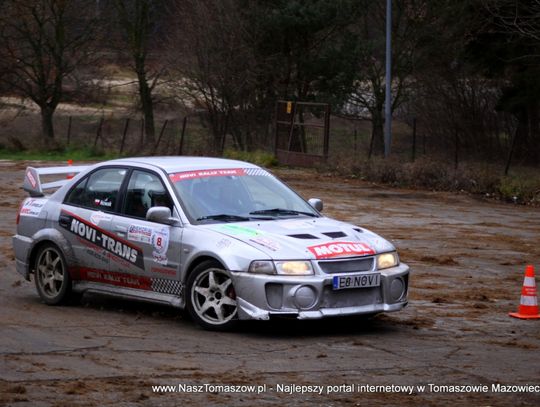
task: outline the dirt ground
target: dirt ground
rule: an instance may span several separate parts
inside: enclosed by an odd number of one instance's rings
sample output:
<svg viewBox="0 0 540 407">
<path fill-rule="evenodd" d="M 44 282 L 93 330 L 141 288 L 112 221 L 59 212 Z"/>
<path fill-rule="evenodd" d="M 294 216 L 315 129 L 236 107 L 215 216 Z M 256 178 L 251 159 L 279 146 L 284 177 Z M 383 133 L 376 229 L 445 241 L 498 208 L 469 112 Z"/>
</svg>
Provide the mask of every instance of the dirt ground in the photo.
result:
<svg viewBox="0 0 540 407">
<path fill-rule="evenodd" d="M 369 321 L 353 318 L 303 322 L 285 321 L 246 323 L 233 333 L 205 332 L 170 308 L 95 296 L 84 298 L 82 305 L 52 308 L 41 303 L 32 284 L 23 280 L 15 271 L 11 245 L 17 207 L 24 195 L 20 188 L 26 163 L 5 161 L 0 165 L 0 405 L 39 406 L 164 405 L 246 406 L 275 404 L 296 406 L 415 405 L 540 406 L 540 392 L 493 391 L 492 385 L 540 385 L 540 320 L 524 321 L 508 317 L 508 311 L 517 311 L 525 264 L 534 264 L 540 273 L 540 209 L 492 202 L 465 195 L 391 189 L 354 180 L 326 177 L 303 170 L 279 170 L 275 172 L 304 196 L 324 199 L 326 215 L 367 227 L 395 242 L 403 261 L 411 266 L 410 306 L 398 313 L 380 315 Z M 227 387 L 191 388 L 203 392 L 153 392 L 152 385 L 231 385 Z M 369 389 L 361 386 L 428 386 L 407 391 L 394 387 Z M 486 385 L 488 390 L 458 388 L 467 385 Z M 259 392 L 231 386 L 260 385 Z M 318 389 L 299 386 L 324 386 L 320 395 Z"/>
</svg>

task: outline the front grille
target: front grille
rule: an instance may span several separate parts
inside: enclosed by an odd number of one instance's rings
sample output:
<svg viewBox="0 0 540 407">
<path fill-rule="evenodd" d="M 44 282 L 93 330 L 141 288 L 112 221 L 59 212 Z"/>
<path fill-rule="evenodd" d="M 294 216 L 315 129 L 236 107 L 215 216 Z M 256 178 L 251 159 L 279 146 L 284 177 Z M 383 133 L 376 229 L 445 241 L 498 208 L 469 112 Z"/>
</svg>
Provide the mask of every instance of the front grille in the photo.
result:
<svg viewBox="0 0 540 407">
<path fill-rule="evenodd" d="M 379 304 L 383 302 L 381 292 L 381 287 L 375 287 L 351 289 L 336 290 L 332 290 L 331 286 L 325 286 L 323 290 L 320 306 L 322 308 L 337 308 L 361 306 L 375 304 Z"/>
<path fill-rule="evenodd" d="M 319 266 L 324 273 L 331 274 L 342 273 L 359 272 L 363 272 L 372 270 L 374 261 L 374 257 L 365 257 L 365 258 L 342 260 L 327 260 L 318 262 Z"/>
</svg>

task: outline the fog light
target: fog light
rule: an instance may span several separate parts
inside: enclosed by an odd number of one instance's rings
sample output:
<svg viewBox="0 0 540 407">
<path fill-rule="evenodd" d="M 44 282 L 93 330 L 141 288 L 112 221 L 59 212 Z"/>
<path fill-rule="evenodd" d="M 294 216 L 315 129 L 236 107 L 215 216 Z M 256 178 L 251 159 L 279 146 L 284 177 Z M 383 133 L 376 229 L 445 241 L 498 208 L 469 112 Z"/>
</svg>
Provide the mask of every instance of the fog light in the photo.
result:
<svg viewBox="0 0 540 407">
<path fill-rule="evenodd" d="M 405 290 L 405 284 L 404 280 L 400 277 L 396 277 L 398 278 L 393 279 L 390 286 L 390 295 L 391 299 L 393 302 L 397 302 L 403 297 Z"/>
<path fill-rule="evenodd" d="M 316 292 L 313 287 L 304 285 L 299 287 L 294 294 L 294 300 L 299 309 L 307 309 L 313 306 L 315 302 L 317 297 Z"/>
</svg>

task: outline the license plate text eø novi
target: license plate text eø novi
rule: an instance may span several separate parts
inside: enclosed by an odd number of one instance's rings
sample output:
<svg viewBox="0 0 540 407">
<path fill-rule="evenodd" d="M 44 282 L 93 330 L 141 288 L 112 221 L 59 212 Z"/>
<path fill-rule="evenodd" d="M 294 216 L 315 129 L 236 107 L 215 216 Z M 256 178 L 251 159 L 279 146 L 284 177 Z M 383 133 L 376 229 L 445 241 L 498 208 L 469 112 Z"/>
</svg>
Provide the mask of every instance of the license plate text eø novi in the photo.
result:
<svg viewBox="0 0 540 407">
<path fill-rule="evenodd" d="M 372 273 L 370 274 L 357 275 L 349 276 L 333 276 L 333 289 L 336 290 L 351 288 L 355 288 L 374 287 L 380 285 L 380 273 Z"/>
</svg>

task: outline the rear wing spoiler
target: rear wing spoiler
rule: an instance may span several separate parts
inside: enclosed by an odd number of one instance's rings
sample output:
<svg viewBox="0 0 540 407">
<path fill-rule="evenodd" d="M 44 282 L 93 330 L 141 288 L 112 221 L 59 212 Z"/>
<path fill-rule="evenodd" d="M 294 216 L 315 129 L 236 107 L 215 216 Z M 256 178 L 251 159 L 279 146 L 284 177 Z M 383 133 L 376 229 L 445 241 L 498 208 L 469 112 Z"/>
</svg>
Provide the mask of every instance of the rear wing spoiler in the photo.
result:
<svg viewBox="0 0 540 407">
<path fill-rule="evenodd" d="M 89 168 L 89 166 L 64 166 L 62 167 L 43 167 L 41 168 L 27 167 L 23 184 L 23 189 L 29 193 L 31 197 L 40 197 L 44 196 L 44 190 L 59 188 L 69 182 L 71 177 L 67 177 L 60 180 L 41 184 L 41 175 L 56 175 L 69 174 L 73 176 Z"/>
</svg>

